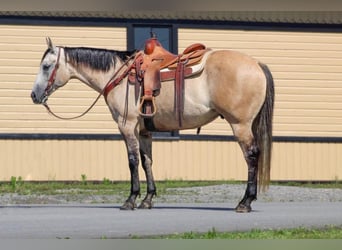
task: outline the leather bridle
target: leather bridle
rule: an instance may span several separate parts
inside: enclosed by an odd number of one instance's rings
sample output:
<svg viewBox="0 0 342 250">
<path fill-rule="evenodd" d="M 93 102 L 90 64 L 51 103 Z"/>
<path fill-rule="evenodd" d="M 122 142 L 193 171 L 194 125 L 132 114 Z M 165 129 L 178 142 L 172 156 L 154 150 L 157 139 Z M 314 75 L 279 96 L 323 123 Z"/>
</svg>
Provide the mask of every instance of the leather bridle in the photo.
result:
<svg viewBox="0 0 342 250">
<path fill-rule="evenodd" d="M 45 90 L 46 97 L 48 97 L 49 93 L 49 92 L 52 88 L 56 78 L 56 74 L 59 67 L 60 54 L 61 48 L 62 47 L 58 47 L 58 52 L 55 66 L 48 80 L 48 82 L 47 86 Z"/>
</svg>

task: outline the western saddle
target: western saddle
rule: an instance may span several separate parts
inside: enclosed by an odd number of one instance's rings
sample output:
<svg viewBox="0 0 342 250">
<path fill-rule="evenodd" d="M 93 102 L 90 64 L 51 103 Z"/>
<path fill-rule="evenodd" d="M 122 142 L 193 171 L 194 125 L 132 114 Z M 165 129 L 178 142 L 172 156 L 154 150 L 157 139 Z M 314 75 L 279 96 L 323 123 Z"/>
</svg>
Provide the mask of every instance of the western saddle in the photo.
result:
<svg viewBox="0 0 342 250">
<path fill-rule="evenodd" d="M 191 45 L 184 50 L 182 54 L 176 55 L 171 53 L 162 47 L 161 43 L 154 36 L 146 41 L 144 50 L 136 56 L 140 58 L 140 68 L 136 67 L 137 78 L 143 79 L 143 93 L 139 107 L 139 113 L 144 118 L 152 118 L 155 114 L 157 110 L 154 98 L 159 95 L 162 81 L 171 80 L 175 79 L 175 111 L 177 115 L 180 128 L 182 125 L 182 118 L 184 106 L 184 78 L 193 74 L 191 66 L 199 63 L 207 50 L 203 44 L 197 43 Z"/>
<path fill-rule="evenodd" d="M 128 67 L 121 75 L 113 77 L 113 80 L 108 83 L 104 89 L 103 94 L 106 100 L 109 92 L 119 84 L 128 75 L 129 82 L 135 84 L 135 91 L 136 99 L 139 98 L 140 87 L 142 91 L 139 109 L 140 116 L 144 118 L 144 122 L 148 130 L 154 131 L 153 117 L 156 113 L 157 109 L 155 102 L 155 97 L 159 95 L 161 87 L 161 82 L 171 80 L 175 81 L 174 89 L 175 97 L 175 111 L 178 121 L 180 127 L 182 127 L 182 121 L 184 106 L 184 80 L 185 78 L 201 72 L 202 67 L 198 70 L 193 71 L 192 65 L 193 66 L 200 63 L 204 55 L 208 50 L 203 44 L 197 43 L 191 45 L 184 50 L 182 54 L 176 55 L 171 53 L 162 47 L 161 43 L 157 39 L 155 36 L 145 41 L 145 47 L 143 51 L 139 51 L 135 56 L 132 63 Z"/>
</svg>

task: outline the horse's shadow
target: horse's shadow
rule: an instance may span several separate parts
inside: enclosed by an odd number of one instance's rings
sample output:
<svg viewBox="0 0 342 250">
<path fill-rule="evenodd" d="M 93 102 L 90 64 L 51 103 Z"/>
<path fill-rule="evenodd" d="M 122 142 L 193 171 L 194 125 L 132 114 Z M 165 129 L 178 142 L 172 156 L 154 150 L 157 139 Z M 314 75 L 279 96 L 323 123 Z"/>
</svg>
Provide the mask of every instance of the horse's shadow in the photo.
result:
<svg viewBox="0 0 342 250">
<path fill-rule="evenodd" d="M 13 209 L 23 209 L 46 208 L 69 208 L 97 209 L 115 209 L 120 210 L 121 205 L 115 204 L 114 205 L 110 204 L 12 204 L 7 205 L 0 205 L 0 209 L 12 208 Z M 235 208 L 231 207 L 213 206 L 205 206 L 197 205 L 199 206 L 191 205 L 185 205 L 183 204 L 177 205 L 159 204 L 161 205 L 156 205 L 151 209 L 141 209 L 137 208 L 133 211 L 142 211 L 165 210 L 193 210 L 212 211 L 216 211 L 218 212 L 223 211 L 227 212 L 228 211 L 235 211 Z M 252 212 L 257 212 L 257 210 L 252 210 Z M 124 212 L 126 210 L 121 210 Z M 127 211 L 132 211 L 131 209 Z"/>
<path fill-rule="evenodd" d="M 161 210 L 165 209 L 170 210 L 199 210 L 218 211 L 235 211 L 235 208 L 227 207 L 223 207 L 205 206 L 195 206 L 193 205 L 189 206 L 179 205 L 181 206 L 173 205 L 159 205 L 154 207 L 151 209 Z"/>
<path fill-rule="evenodd" d="M 120 209 L 121 205 L 99 204 L 12 204 L 8 205 L 0 205 L 0 209 L 10 208 L 19 209 L 24 209 L 45 208 L 73 208 L 96 209 Z M 161 205 L 163 204 L 154 206 L 151 210 L 197 210 L 220 211 L 235 211 L 235 208 L 227 207 L 204 206 L 200 206 L 188 205 L 190 206 L 182 205 Z M 143 210 L 137 208 L 135 210 L 141 211 Z"/>
</svg>

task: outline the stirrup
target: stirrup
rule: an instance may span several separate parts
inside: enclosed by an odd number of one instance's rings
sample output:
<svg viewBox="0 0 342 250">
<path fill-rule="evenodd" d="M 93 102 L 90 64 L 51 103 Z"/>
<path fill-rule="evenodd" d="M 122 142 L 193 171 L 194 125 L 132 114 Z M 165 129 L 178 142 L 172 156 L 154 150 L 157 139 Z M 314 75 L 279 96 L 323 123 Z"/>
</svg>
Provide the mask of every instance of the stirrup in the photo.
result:
<svg viewBox="0 0 342 250">
<path fill-rule="evenodd" d="M 153 95 L 152 97 L 146 96 L 148 97 L 145 96 L 141 97 L 141 101 L 138 109 L 139 115 L 144 118 L 151 118 L 156 114 L 157 108 L 155 104 L 155 98 Z M 145 112 L 142 111 L 144 110 Z"/>
</svg>

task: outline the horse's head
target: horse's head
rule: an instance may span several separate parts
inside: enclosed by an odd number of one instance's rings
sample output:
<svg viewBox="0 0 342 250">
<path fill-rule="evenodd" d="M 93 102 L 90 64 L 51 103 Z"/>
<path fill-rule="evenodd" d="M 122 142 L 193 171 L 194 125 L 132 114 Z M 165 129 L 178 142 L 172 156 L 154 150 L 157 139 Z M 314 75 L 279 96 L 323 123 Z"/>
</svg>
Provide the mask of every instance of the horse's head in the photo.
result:
<svg viewBox="0 0 342 250">
<path fill-rule="evenodd" d="M 62 48 L 54 46 L 50 38 L 46 39 L 48 47 L 43 56 L 40 64 L 40 68 L 38 73 L 32 90 L 31 97 L 34 103 L 38 104 L 45 103 L 50 95 L 57 89 L 62 86 L 66 84 L 70 77 L 69 76 L 64 63 L 63 63 L 62 56 L 64 59 L 64 55 L 61 55 Z"/>
</svg>

